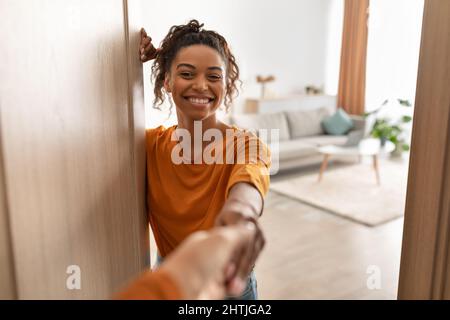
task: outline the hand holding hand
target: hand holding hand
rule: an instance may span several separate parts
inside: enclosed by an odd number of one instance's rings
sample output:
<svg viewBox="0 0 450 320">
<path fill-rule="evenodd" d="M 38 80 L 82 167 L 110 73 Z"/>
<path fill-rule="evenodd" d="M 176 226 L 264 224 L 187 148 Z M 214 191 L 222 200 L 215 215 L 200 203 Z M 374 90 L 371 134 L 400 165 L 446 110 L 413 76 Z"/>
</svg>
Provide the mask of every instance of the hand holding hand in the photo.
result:
<svg viewBox="0 0 450 320">
<path fill-rule="evenodd" d="M 245 211 L 233 210 L 225 208 L 223 209 L 217 218 L 216 223 L 217 227 L 230 226 L 247 225 L 250 223 L 253 225 L 255 230 L 252 239 L 248 242 L 246 246 L 243 246 L 241 251 L 236 256 L 236 268 L 233 275 L 234 279 L 246 280 L 248 276 L 253 269 L 257 259 L 259 256 L 265 245 L 265 238 L 262 229 L 255 216 L 243 213 Z M 232 283 L 229 285 L 234 288 L 235 284 Z"/>
<path fill-rule="evenodd" d="M 252 242 L 255 235 L 255 229 L 252 223 L 228 227 L 216 228 L 207 232 L 198 232 L 192 235 L 187 239 L 170 255 L 169 255 L 160 268 L 171 275 L 182 291 L 185 299 L 221 299 L 226 295 L 241 295 L 246 285 L 246 277 L 236 277 L 237 272 L 241 264 L 239 260 L 243 257 L 242 252 L 247 251 L 248 244 Z"/>
</svg>

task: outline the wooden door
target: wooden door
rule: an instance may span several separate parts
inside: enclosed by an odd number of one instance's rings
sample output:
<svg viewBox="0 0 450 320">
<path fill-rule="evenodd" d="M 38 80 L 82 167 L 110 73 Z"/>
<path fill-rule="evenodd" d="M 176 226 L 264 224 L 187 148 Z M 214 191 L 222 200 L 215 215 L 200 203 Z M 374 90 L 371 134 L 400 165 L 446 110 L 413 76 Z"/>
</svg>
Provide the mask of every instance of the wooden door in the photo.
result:
<svg viewBox="0 0 450 320">
<path fill-rule="evenodd" d="M 450 246 L 449 242 L 450 224 L 450 62 L 450 0 L 426 0 L 425 5 L 416 102 L 408 186 L 398 295 L 399 299 L 450 299 Z"/>
<path fill-rule="evenodd" d="M 0 284 L 9 283 L 2 295 L 22 299 L 106 299 L 127 280 L 148 265 L 148 229 L 144 208 L 145 147 L 142 69 L 137 56 L 140 1 L 112 0 L 85 1 L 81 0 L 2 0 L 0 4 L 0 84 L 1 139 L 0 194 L 0 248 L 2 273 Z M 66 281 L 73 271 L 69 266 L 79 266 L 81 289 L 68 290 Z"/>
</svg>

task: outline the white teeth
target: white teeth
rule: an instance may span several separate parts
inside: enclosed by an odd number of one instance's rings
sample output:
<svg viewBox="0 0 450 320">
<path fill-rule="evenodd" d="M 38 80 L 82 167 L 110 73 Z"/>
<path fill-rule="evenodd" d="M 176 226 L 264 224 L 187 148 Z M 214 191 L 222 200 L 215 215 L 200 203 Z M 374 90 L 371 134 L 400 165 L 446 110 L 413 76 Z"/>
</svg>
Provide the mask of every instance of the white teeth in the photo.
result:
<svg viewBox="0 0 450 320">
<path fill-rule="evenodd" d="M 207 104 L 209 103 L 209 99 L 205 99 L 193 98 L 189 98 L 189 100 L 191 103 L 198 104 Z"/>
</svg>

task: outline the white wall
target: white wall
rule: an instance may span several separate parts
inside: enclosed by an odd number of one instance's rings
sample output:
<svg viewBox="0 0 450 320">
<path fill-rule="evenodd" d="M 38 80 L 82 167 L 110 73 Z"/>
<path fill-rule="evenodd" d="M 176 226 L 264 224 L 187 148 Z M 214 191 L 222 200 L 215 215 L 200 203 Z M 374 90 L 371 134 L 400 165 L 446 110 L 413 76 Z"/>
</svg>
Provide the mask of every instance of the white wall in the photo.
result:
<svg viewBox="0 0 450 320">
<path fill-rule="evenodd" d="M 342 31 L 342 0 L 279 0 L 275 1 L 259 0 L 219 0 L 215 1 L 201 0 L 182 1 L 178 0 L 145 1 L 144 26 L 156 44 L 159 44 L 172 25 L 185 23 L 191 18 L 195 18 L 204 23 L 206 28 L 218 31 L 227 39 L 236 57 L 241 70 L 241 79 L 244 84 L 241 96 L 236 102 L 235 112 L 239 112 L 246 97 L 259 97 L 260 88 L 255 79 L 258 74 L 265 75 L 274 74 L 278 80 L 268 86 L 269 90 L 281 95 L 301 90 L 307 85 L 324 86 L 329 93 L 336 94 L 337 87 L 340 53 L 340 38 Z M 163 123 L 167 116 L 167 112 L 161 112 L 152 109 L 153 91 L 150 81 L 150 64 L 146 65 L 145 76 L 147 115 L 147 126 L 152 127 Z M 169 125 L 175 123 L 173 119 L 164 124 Z"/>
<path fill-rule="evenodd" d="M 344 0 L 330 0 L 328 8 L 327 27 L 328 25 L 327 36 L 326 61 L 325 88 L 325 92 L 332 95 L 338 95 L 339 78 L 341 59 L 342 36 L 344 17 Z"/>
</svg>

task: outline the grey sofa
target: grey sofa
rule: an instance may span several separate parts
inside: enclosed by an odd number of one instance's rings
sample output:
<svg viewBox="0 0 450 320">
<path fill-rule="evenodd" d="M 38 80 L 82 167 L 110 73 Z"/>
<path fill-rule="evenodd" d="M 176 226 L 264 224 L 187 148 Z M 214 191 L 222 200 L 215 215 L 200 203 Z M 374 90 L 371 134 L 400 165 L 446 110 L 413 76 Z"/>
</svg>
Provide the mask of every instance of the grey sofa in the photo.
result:
<svg viewBox="0 0 450 320">
<path fill-rule="evenodd" d="M 272 161 L 278 161 L 279 170 L 291 169 L 292 168 L 320 163 L 323 159 L 317 149 L 322 146 L 327 145 L 337 145 L 341 146 L 357 144 L 360 139 L 365 135 L 366 131 L 365 119 L 363 117 L 351 116 L 355 127 L 345 135 L 339 136 L 327 135 L 322 126 L 322 120 L 333 113 L 332 109 L 323 107 L 317 109 L 258 114 L 248 114 L 232 115 L 229 120 L 230 123 L 244 129 L 249 129 L 258 131 L 260 129 L 279 129 L 279 152 L 272 152 Z M 269 146 L 272 143 L 269 138 Z M 276 148 L 272 148 L 272 151 L 276 151 Z"/>
</svg>

